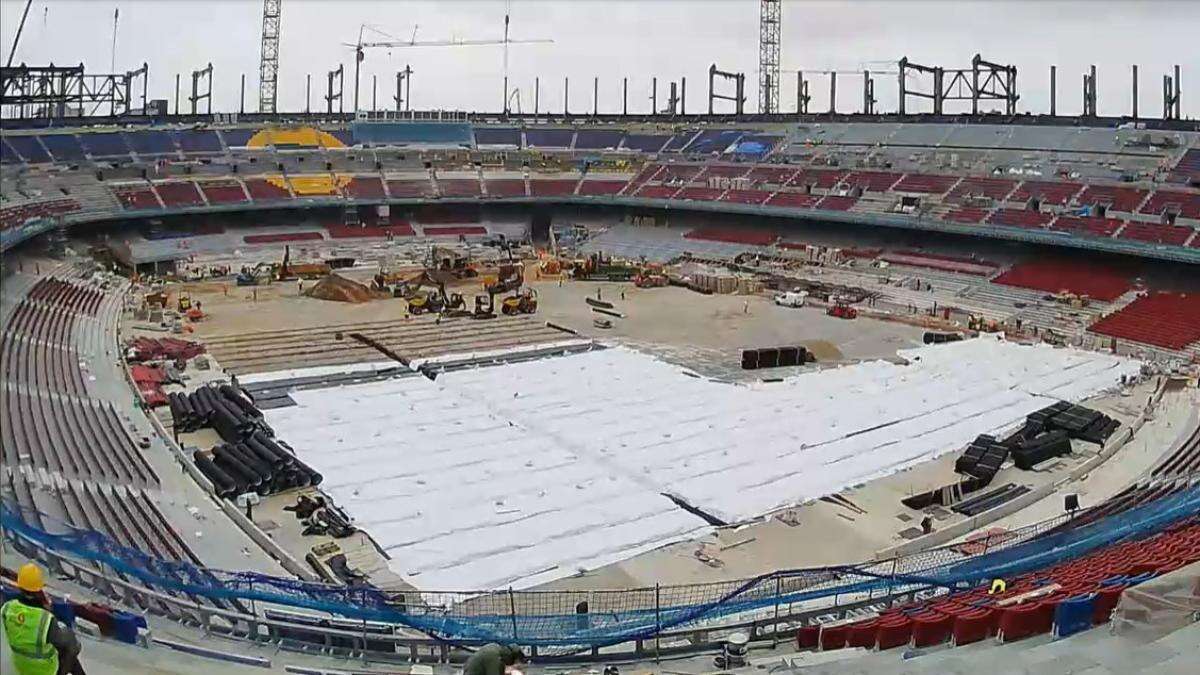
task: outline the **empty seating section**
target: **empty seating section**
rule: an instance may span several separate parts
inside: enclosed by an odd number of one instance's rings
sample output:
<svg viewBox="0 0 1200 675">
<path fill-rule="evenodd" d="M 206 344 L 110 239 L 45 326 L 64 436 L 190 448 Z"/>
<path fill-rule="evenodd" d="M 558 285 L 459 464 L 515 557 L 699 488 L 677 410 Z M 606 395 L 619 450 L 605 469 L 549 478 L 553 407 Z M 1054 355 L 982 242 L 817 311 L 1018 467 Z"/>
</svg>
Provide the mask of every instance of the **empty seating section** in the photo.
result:
<svg viewBox="0 0 1200 675">
<path fill-rule="evenodd" d="M 641 134 L 631 134 L 624 135 L 621 147 L 626 149 L 650 153 L 656 153 L 662 150 L 668 141 L 673 137 L 669 135 Z"/>
<path fill-rule="evenodd" d="M 828 210 L 844 211 L 848 210 L 856 204 L 858 200 L 856 197 L 849 196 L 829 195 L 819 201 L 816 208 Z"/>
<path fill-rule="evenodd" d="M 442 225 L 436 226 L 424 225 L 422 228 L 423 234 L 427 236 L 469 236 L 486 235 L 487 231 L 486 227 L 477 225 Z"/>
<path fill-rule="evenodd" d="M 889 608 L 873 616 L 855 621 L 805 626 L 797 632 L 797 647 L 831 649 L 850 647 L 887 649 L 904 646 L 931 647 L 950 641 L 959 646 L 978 642 L 994 636 L 1005 642 L 1050 632 L 1056 627 L 1060 638 L 1107 622 L 1124 589 L 1200 560 L 1200 524 L 1194 517 L 1148 537 L 1125 541 L 1046 568 L 1009 577 L 1004 591 L 991 593 L 991 582 L 970 589 Z M 1081 619 L 1068 619 L 1073 614 L 1081 615 Z M 1060 611 L 1074 606 L 1075 612 Z"/>
<path fill-rule="evenodd" d="M 707 165 L 700 174 L 698 174 L 695 180 L 706 180 L 711 177 L 726 178 L 736 178 L 745 176 L 749 171 L 749 167 L 742 165 Z"/>
<path fill-rule="evenodd" d="M 23 160 L 9 145 L 7 141 L 4 137 L 0 137 L 0 164 L 17 164 Z"/>
<path fill-rule="evenodd" d="M 738 190 L 730 189 L 721 196 L 721 201 L 746 204 L 762 204 L 772 193 L 765 190 Z"/>
<path fill-rule="evenodd" d="M 684 238 L 688 239 L 737 243 L 755 246 L 771 246 L 779 237 L 775 234 L 735 228 L 706 227 L 692 230 L 684 234 Z"/>
<path fill-rule="evenodd" d="M 743 136 L 746 132 L 735 130 L 704 130 L 695 136 L 681 151 L 690 154 L 714 154 L 723 153 Z"/>
<path fill-rule="evenodd" d="M 210 204 L 218 204 L 241 203 L 247 202 L 247 198 L 240 183 L 236 181 L 209 181 L 197 184 Z"/>
<path fill-rule="evenodd" d="M 432 185 L 428 179 L 410 180 L 397 180 L 387 180 L 387 188 L 389 193 L 392 198 L 410 198 L 427 197 L 433 195 Z"/>
<path fill-rule="evenodd" d="M 847 171 L 831 169 L 809 168 L 800 170 L 786 185 L 797 187 L 808 187 L 827 190 L 834 188 L 846 175 Z"/>
<path fill-rule="evenodd" d="M 525 133 L 527 147 L 558 148 L 570 148 L 576 132 L 571 129 L 528 128 Z"/>
<path fill-rule="evenodd" d="M 143 187 L 139 186 L 121 187 L 114 186 L 112 191 L 125 209 L 132 210 L 160 209 L 162 208 L 154 192 L 149 186 Z"/>
<path fill-rule="evenodd" d="M 574 179 L 547 179 L 545 180 L 530 180 L 529 184 L 530 194 L 534 196 L 553 196 L 574 195 L 578 181 Z"/>
<path fill-rule="evenodd" d="M 1187 227 L 1136 222 L 1131 222 L 1116 236 L 1120 239 L 1125 239 L 1178 246 L 1183 245 L 1195 231 Z"/>
<path fill-rule="evenodd" d="M 378 177 L 370 176 L 358 176 L 351 179 L 345 187 L 345 191 L 348 196 L 355 199 L 382 199 L 386 197 L 382 181 Z"/>
<path fill-rule="evenodd" d="M 745 176 L 755 185 L 765 184 L 781 186 L 787 184 L 789 180 L 797 173 L 796 169 L 789 167 L 756 166 Z"/>
<path fill-rule="evenodd" d="M 54 278 L 42 278 L 15 307 L 0 337 L 0 374 L 5 382 L 0 394 L 0 443 L 5 466 L 14 467 L 24 465 L 69 477 L 97 479 L 144 486 L 156 485 L 158 480 L 129 437 L 111 404 L 89 397 L 75 342 L 77 322 L 98 316 L 106 296 L 99 291 Z"/>
<path fill-rule="evenodd" d="M 320 232 L 312 231 L 304 231 L 302 232 L 291 232 L 251 235 L 245 235 L 242 240 L 248 244 L 268 244 L 323 240 L 324 236 Z"/>
<path fill-rule="evenodd" d="M 1100 319 L 1088 328 L 1092 332 L 1169 349 L 1179 350 L 1200 340 L 1200 294 L 1157 292 L 1143 296 L 1121 309 Z"/>
<path fill-rule="evenodd" d="M 910 174 L 905 175 L 891 190 L 898 192 L 906 192 L 928 194 L 943 194 L 948 191 L 958 182 L 959 178 L 954 176 L 915 174 Z"/>
<path fill-rule="evenodd" d="M 615 149 L 619 146 L 624 136 L 624 132 L 619 130 L 581 130 L 576 131 L 574 149 L 592 149 L 596 150 Z"/>
<path fill-rule="evenodd" d="M 216 132 L 209 130 L 182 130 L 175 133 L 179 146 L 185 154 L 207 154 L 223 152 L 223 148 Z"/>
<path fill-rule="evenodd" d="M 1066 182 L 1038 181 L 1025 181 L 1018 186 L 1009 197 L 1009 201 L 1023 202 L 1037 198 L 1042 204 L 1057 205 L 1066 205 L 1083 187 L 1080 183 Z"/>
<path fill-rule="evenodd" d="M 616 195 L 626 186 L 627 182 L 622 180 L 590 180 L 584 179 L 580 185 L 578 194 L 582 195 L 603 196 Z"/>
<path fill-rule="evenodd" d="M 661 148 L 661 152 L 680 152 L 686 146 L 697 136 L 697 132 L 693 131 L 678 133 L 671 136 L 665 145 Z"/>
<path fill-rule="evenodd" d="M 787 208 L 813 208 L 822 198 L 821 196 L 797 192 L 776 192 L 766 201 L 766 205 L 771 206 Z"/>
<path fill-rule="evenodd" d="M 178 150 L 172 137 L 168 132 L 147 130 L 146 131 L 128 132 L 125 135 L 126 140 L 133 151 L 139 155 L 153 156 L 164 155 L 175 155 Z"/>
<path fill-rule="evenodd" d="M 46 163 L 53 160 L 39 141 L 37 136 L 13 136 L 9 135 L 4 137 L 10 148 L 16 152 L 26 162 L 32 164 Z"/>
<path fill-rule="evenodd" d="M 993 283 L 1055 293 L 1065 291 L 1103 301 L 1113 301 L 1131 289 L 1131 284 L 1128 276 L 1118 270 L 1091 263 L 1068 259 L 1056 260 L 1043 260 L 1020 263 L 993 280 Z"/>
<path fill-rule="evenodd" d="M 55 217 L 80 210 L 80 205 L 74 199 L 59 199 L 50 201 L 34 202 L 0 209 L 0 230 L 23 225 L 31 220 Z"/>
<path fill-rule="evenodd" d="M 155 189 L 166 208 L 203 205 L 204 201 L 193 182 L 189 181 L 181 181 L 177 182 L 165 182 L 156 184 Z"/>
<path fill-rule="evenodd" d="M 1153 193 L 1143 206 L 1139 209 L 1140 213 L 1156 215 L 1160 215 L 1166 212 L 1174 213 L 1182 217 L 1200 220 L 1200 193 L 1192 193 L 1160 190 Z"/>
<path fill-rule="evenodd" d="M 1122 212 L 1134 212 L 1147 196 L 1147 191 L 1135 188 L 1115 186 L 1097 185 L 1088 185 L 1076 199 L 1077 203 L 1088 206 L 1099 205 L 1105 205 L 1112 210 Z"/>
<path fill-rule="evenodd" d="M 669 199 L 678 191 L 678 187 L 657 185 L 645 185 L 638 190 L 635 194 L 636 197 L 650 199 Z"/>
<path fill-rule="evenodd" d="M 889 191 L 903 177 L 899 173 L 880 171 L 852 171 L 843 178 L 842 183 L 849 188 L 858 187 L 864 191 L 879 192 Z"/>
<path fill-rule="evenodd" d="M 395 237 L 412 236 L 416 233 L 411 225 L 403 221 L 398 221 L 385 225 L 367 226 L 345 225 L 327 225 L 326 227 L 331 239 L 366 238 L 385 238 L 389 236 Z"/>
<path fill-rule="evenodd" d="M 1074 232 L 1104 237 L 1112 236 L 1124 223 L 1124 221 L 1113 219 L 1093 217 L 1063 216 L 1056 218 L 1050 228 L 1057 231 Z"/>
<path fill-rule="evenodd" d="M 1169 174 L 1168 179 L 1171 182 L 1187 184 L 1200 184 L 1200 149 L 1189 149 L 1184 154 L 1176 165 Z"/>
<path fill-rule="evenodd" d="M 1055 218 L 1052 214 L 1025 209 L 997 209 L 986 219 L 989 224 L 1002 226 L 1026 228 L 1043 228 Z"/>
<path fill-rule="evenodd" d="M 226 146 L 230 148 L 242 148 L 246 147 L 252 137 L 256 134 L 258 130 L 252 129 L 224 129 L 219 132 L 224 141 Z"/>
<path fill-rule="evenodd" d="M 352 130 L 346 129 L 323 129 L 324 133 L 327 134 L 340 143 L 340 146 L 331 142 L 328 138 L 321 135 L 320 140 L 321 145 L 327 148 L 331 148 L 344 147 L 348 148 L 355 145 L 353 138 Z M 228 136 L 226 135 L 227 144 L 228 142 Z"/>
<path fill-rule="evenodd" d="M 486 181 L 486 187 L 488 195 L 494 197 L 523 197 L 527 196 L 525 179 L 494 179 Z"/>
<path fill-rule="evenodd" d="M 470 197 L 479 196 L 481 193 L 480 181 L 476 179 L 438 179 L 438 185 L 442 195 L 448 197 Z"/>
<path fill-rule="evenodd" d="M 126 156 L 130 155 L 130 149 L 126 143 L 123 134 L 116 132 L 92 133 L 78 135 L 82 146 L 92 157 L 109 157 Z"/>
<path fill-rule="evenodd" d="M 996 201 L 1002 201 L 1011 193 L 1016 186 L 1015 181 L 1005 179 L 981 177 L 967 177 L 952 189 L 946 197 L 947 202 L 960 203 L 976 198 L 984 198 Z"/>
<path fill-rule="evenodd" d="M 952 222 L 968 224 L 976 224 L 981 223 L 986 219 L 989 214 L 990 210 L 985 208 L 959 208 L 946 214 L 945 219 Z"/>
<path fill-rule="evenodd" d="M 521 147 L 521 130 L 516 128 L 495 128 L 475 127 L 474 132 L 476 145 L 481 146 L 496 146 Z"/>
<path fill-rule="evenodd" d="M 246 179 L 245 183 L 247 190 L 253 201 L 273 201 L 288 200 L 292 198 L 290 192 L 285 188 L 275 182 L 269 180 L 259 179 Z"/>
<path fill-rule="evenodd" d="M 724 191 L 723 189 L 702 187 L 684 187 L 673 197 L 677 199 L 699 201 L 714 201 L 718 199 Z"/>
<path fill-rule="evenodd" d="M 664 165 L 661 171 L 655 175 L 654 180 L 670 184 L 689 183 L 697 178 L 703 171 L 705 167 L 698 165 Z"/>
<path fill-rule="evenodd" d="M 63 162 L 80 161 L 86 159 L 83 149 L 74 134 L 51 134 L 39 136 L 41 141 L 55 161 Z"/>
</svg>

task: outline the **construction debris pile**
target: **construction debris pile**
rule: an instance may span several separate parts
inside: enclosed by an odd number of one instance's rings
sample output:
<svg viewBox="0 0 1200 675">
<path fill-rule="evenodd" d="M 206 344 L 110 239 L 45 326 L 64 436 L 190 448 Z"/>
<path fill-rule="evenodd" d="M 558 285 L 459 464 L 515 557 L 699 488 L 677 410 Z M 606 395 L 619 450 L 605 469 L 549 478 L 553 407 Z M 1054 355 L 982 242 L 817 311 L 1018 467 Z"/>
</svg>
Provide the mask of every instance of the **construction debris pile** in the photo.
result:
<svg viewBox="0 0 1200 675">
<path fill-rule="evenodd" d="M 303 292 L 307 297 L 338 302 L 361 303 L 367 302 L 378 297 L 385 297 L 374 292 L 367 286 L 336 274 L 330 274 L 323 278 L 311 288 Z"/>
<path fill-rule="evenodd" d="M 172 361 L 187 360 L 206 351 L 204 345 L 194 342 L 169 337 L 163 338 L 136 337 L 130 342 L 127 349 L 127 361 L 133 363 L 142 363 L 150 361 L 168 360 Z"/>
</svg>

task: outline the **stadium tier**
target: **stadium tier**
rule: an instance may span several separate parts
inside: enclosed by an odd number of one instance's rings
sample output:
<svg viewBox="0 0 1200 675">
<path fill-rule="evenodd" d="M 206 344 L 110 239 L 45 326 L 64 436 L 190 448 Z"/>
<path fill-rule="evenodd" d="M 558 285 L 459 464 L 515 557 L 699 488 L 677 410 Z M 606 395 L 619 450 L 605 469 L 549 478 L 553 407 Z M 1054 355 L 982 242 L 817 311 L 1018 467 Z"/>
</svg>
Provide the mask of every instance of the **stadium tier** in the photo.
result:
<svg viewBox="0 0 1200 675">
<path fill-rule="evenodd" d="M 1169 349 L 1180 349 L 1200 339 L 1200 294 L 1156 292 L 1138 298 L 1130 304 L 1092 324 L 1088 329 L 1094 333 L 1121 338 Z"/>
</svg>

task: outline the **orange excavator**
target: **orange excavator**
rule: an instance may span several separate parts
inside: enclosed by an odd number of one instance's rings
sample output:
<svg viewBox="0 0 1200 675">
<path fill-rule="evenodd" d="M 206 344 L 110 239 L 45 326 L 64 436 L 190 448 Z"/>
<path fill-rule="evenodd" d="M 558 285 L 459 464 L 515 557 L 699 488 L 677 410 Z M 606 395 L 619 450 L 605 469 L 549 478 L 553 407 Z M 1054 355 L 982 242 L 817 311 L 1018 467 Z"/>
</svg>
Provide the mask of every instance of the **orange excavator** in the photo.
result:
<svg viewBox="0 0 1200 675">
<path fill-rule="evenodd" d="M 857 309 L 842 301 L 838 301 L 827 309 L 827 315 L 839 318 L 848 319 L 856 319 L 858 315 Z"/>
</svg>

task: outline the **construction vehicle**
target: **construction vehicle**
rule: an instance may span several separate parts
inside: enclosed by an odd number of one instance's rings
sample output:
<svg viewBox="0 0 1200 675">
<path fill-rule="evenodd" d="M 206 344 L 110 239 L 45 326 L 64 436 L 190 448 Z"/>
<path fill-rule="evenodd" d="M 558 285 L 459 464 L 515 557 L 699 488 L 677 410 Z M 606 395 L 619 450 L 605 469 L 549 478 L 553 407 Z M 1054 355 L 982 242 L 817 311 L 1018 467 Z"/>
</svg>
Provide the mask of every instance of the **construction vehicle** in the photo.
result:
<svg viewBox="0 0 1200 675">
<path fill-rule="evenodd" d="M 478 273 L 472 264 L 469 257 L 450 247 L 435 245 L 430 249 L 430 255 L 426 262 L 426 268 L 440 273 L 447 274 L 457 279 L 474 278 Z M 502 246 L 507 249 L 507 243 Z"/>
<path fill-rule="evenodd" d="M 996 319 L 986 319 L 985 317 L 972 315 L 968 319 L 968 329 L 980 332 L 985 332 L 992 333 L 1002 331 L 1002 326 Z"/>
<path fill-rule="evenodd" d="M 505 315 L 532 314 L 537 311 L 538 303 L 536 290 L 527 286 L 521 291 L 503 300 L 501 310 Z"/>
<path fill-rule="evenodd" d="M 669 279 L 663 271 L 661 265 L 648 265 L 639 270 L 632 280 L 636 287 L 641 288 L 645 288 L 664 287 L 668 285 Z"/>
<path fill-rule="evenodd" d="M 181 291 L 178 295 L 177 300 L 177 308 L 179 313 L 183 314 L 189 311 L 193 306 L 192 301 L 188 292 Z"/>
<path fill-rule="evenodd" d="M 808 291 L 786 291 L 775 296 L 773 300 L 776 305 L 795 308 L 804 306 L 808 295 Z"/>
<path fill-rule="evenodd" d="M 850 319 L 856 319 L 858 315 L 857 309 L 844 302 L 839 301 L 828 308 L 826 314 L 837 318 Z"/>
<path fill-rule="evenodd" d="M 572 272 L 572 277 L 578 280 L 601 281 L 629 281 L 641 272 L 641 268 L 635 264 L 623 261 L 615 261 L 609 256 L 597 252 L 584 259 L 576 260 Z"/>
<path fill-rule="evenodd" d="M 459 293 L 447 293 L 444 280 L 426 271 L 415 277 L 396 286 L 393 293 L 395 297 L 404 297 L 408 303 L 408 309 L 411 314 L 458 312 L 465 310 L 466 304 L 463 296 Z M 431 290 L 423 291 L 428 286 Z"/>
<path fill-rule="evenodd" d="M 326 262 L 290 264 L 290 245 L 285 247 L 285 253 L 282 261 L 275 271 L 275 278 L 280 281 L 295 279 L 304 279 L 309 280 L 321 278 L 330 274 L 332 268 Z"/>
<path fill-rule="evenodd" d="M 267 263 L 259 263 L 253 267 L 244 266 L 237 276 L 235 282 L 237 286 L 255 286 L 264 283 L 270 283 L 274 276 L 274 270 L 272 265 Z"/>
</svg>

